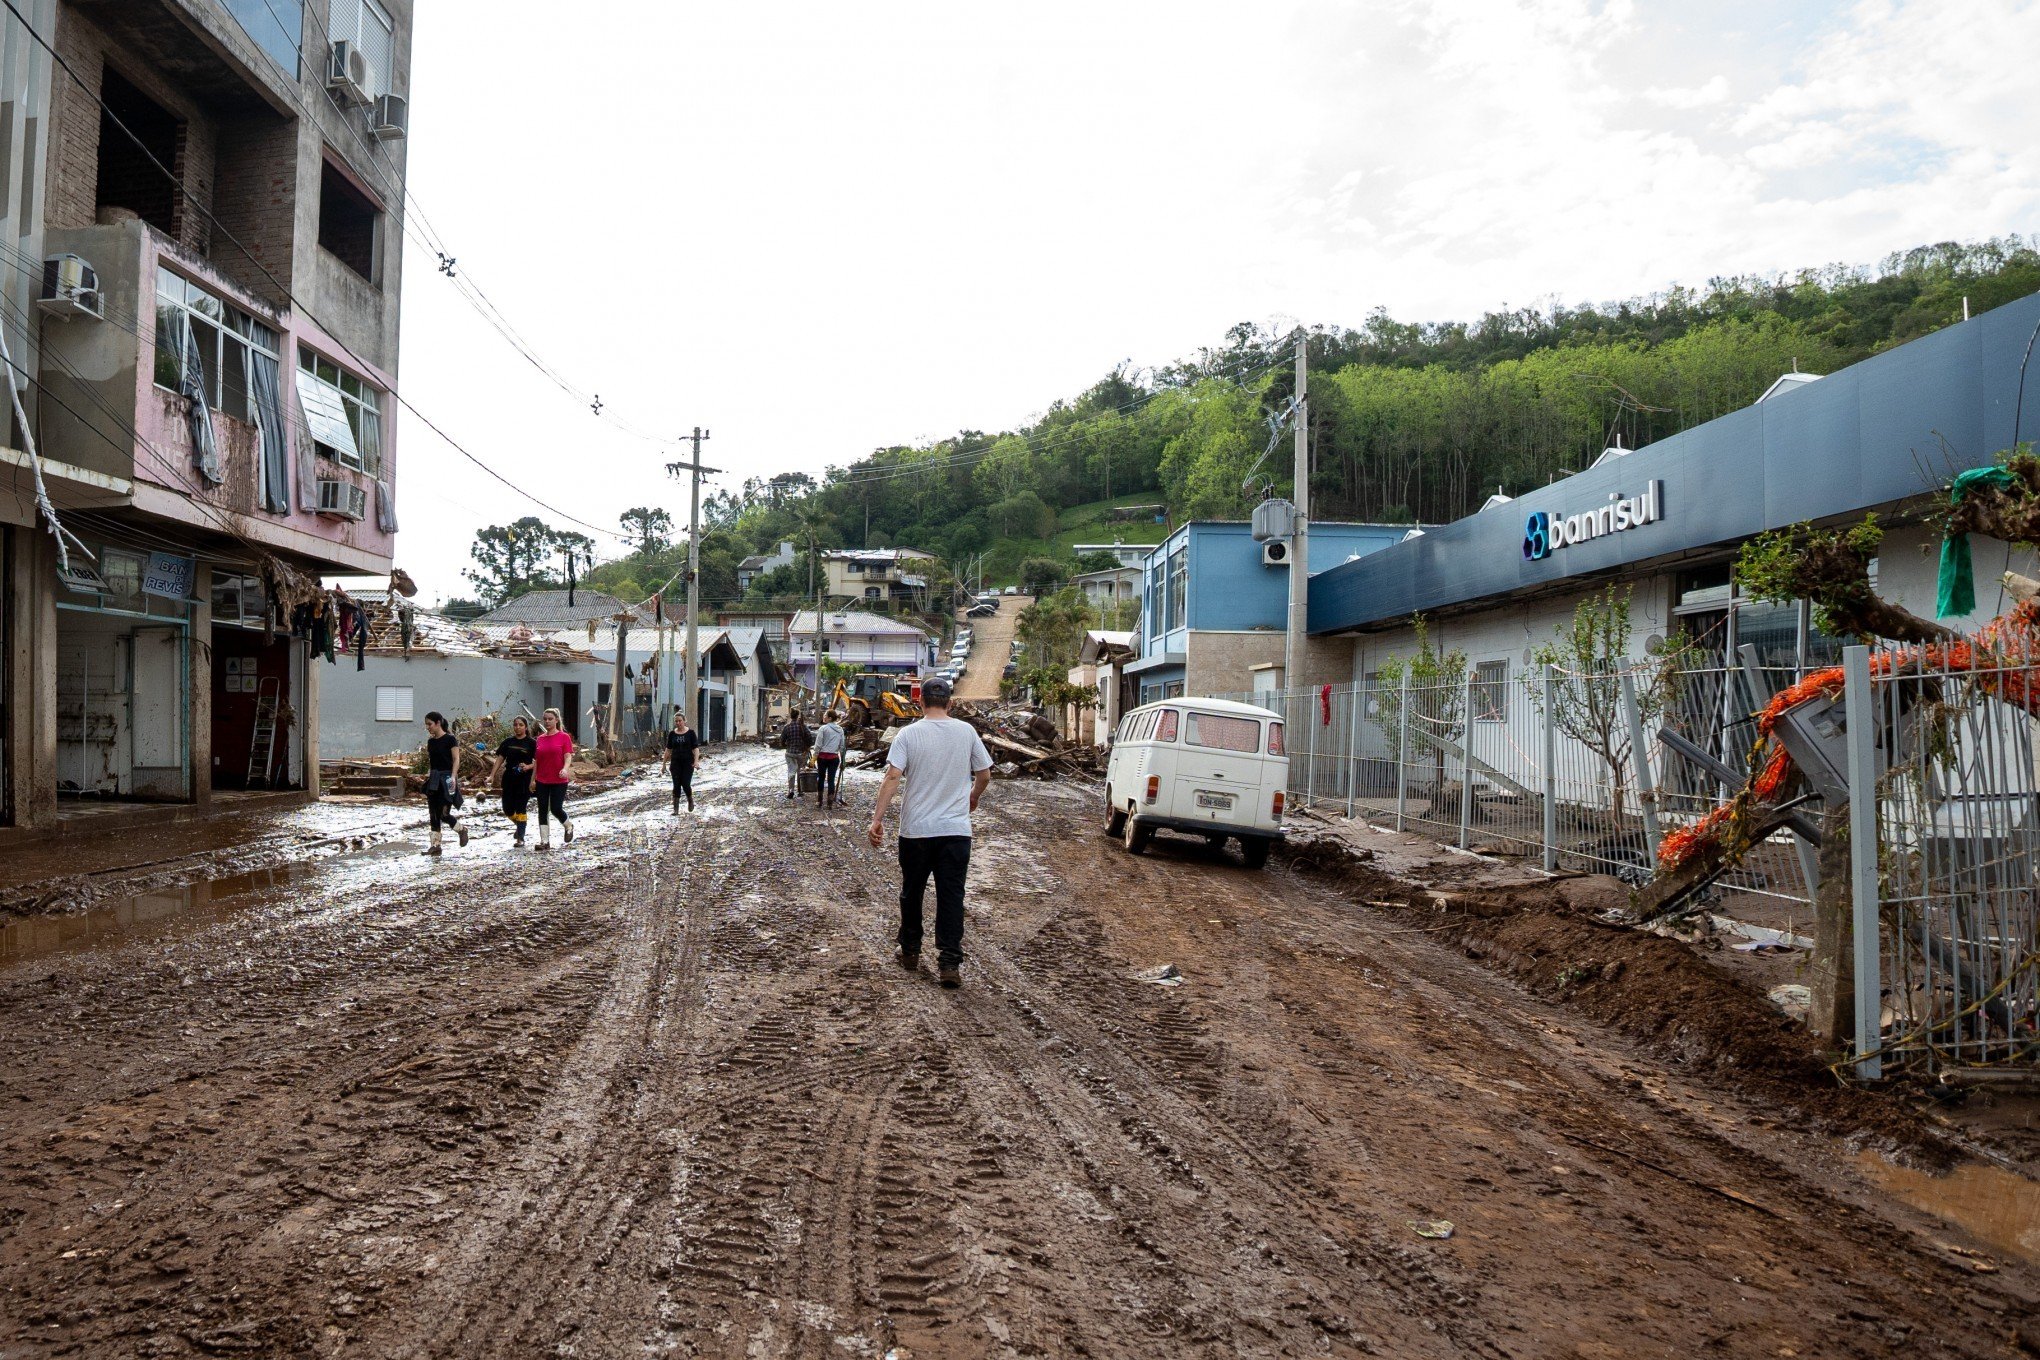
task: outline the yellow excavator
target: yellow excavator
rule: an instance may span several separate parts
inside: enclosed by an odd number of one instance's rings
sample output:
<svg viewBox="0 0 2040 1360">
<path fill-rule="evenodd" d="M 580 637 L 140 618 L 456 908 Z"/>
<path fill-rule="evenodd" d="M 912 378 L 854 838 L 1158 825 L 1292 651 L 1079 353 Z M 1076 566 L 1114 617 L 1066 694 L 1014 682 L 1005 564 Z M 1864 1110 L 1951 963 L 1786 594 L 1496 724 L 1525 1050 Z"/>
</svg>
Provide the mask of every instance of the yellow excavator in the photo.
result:
<svg viewBox="0 0 2040 1360">
<path fill-rule="evenodd" d="M 863 672 L 838 681 L 828 699 L 828 706 L 843 714 L 845 732 L 854 732 L 868 725 L 887 727 L 906 723 L 923 716 L 919 699 L 920 683 L 915 677 L 891 673 Z"/>
</svg>

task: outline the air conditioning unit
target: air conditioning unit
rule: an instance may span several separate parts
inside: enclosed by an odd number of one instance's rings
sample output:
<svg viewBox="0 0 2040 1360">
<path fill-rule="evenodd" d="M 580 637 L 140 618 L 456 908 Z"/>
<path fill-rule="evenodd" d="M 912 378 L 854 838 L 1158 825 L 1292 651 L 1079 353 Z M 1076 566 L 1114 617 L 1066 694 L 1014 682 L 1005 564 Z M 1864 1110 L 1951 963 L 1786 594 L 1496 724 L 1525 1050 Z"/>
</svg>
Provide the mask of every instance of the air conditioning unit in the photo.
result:
<svg viewBox="0 0 2040 1360">
<path fill-rule="evenodd" d="M 359 521 L 365 518 L 367 506 L 366 490 L 362 487 L 336 480 L 321 480 L 317 483 L 318 497 L 317 512 L 322 515 Z"/>
<path fill-rule="evenodd" d="M 332 44 L 327 84 L 330 90 L 351 104 L 362 105 L 370 102 L 371 72 L 366 55 L 353 42 L 339 41 Z"/>
<path fill-rule="evenodd" d="M 1290 560 L 1291 544 L 1286 540 L 1273 540 L 1262 543 L 1262 559 L 1264 566 L 1278 567 L 1289 565 Z"/>
<path fill-rule="evenodd" d="M 404 139 L 407 131 L 407 102 L 404 97 L 386 93 L 375 100 L 370 117 L 370 131 L 375 137 L 385 140 Z"/>
<path fill-rule="evenodd" d="M 38 304 L 39 309 L 49 315 L 68 320 L 72 316 L 83 315 L 98 319 L 103 318 L 103 300 L 96 272 L 82 257 L 74 254 L 58 254 L 44 260 L 42 283 Z"/>
</svg>

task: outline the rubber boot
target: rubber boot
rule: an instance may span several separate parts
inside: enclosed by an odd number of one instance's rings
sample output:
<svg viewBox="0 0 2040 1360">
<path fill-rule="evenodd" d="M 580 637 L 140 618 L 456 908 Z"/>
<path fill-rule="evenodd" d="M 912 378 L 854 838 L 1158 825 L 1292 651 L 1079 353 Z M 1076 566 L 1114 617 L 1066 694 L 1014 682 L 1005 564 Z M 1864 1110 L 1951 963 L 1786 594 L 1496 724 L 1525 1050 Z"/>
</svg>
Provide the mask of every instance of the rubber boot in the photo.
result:
<svg viewBox="0 0 2040 1360">
<path fill-rule="evenodd" d="M 435 828 L 429 832 L 429 844 L 425 853 L 431 856 L 439 856 L 443 854 L 442 839 L 442 833 L 439 829 Z"/>
<path fill-rule="evenodd" d="M 571 822 L 562 819 L 562 844 L 570 844 L 574 838 L 574 831 Z"/>
<path fill-rule="evenodd" d="M 459 845 L 463 848 L 467 846 L 469 839 L 469 832 L 464 822 L 455 822 L 455 828 Z"/>
<path fill-rule="evenodd" d="M 550 824 L 542 821 L 539 826 L 539 835 L 538 850 L 547 851 L 551 850 L 550 837 Z"/>
<path fill-rule="evenodd" d="M 513 848 L 522 848 L 526 842 L 526 822 L 522 816 L 512 817 L 514 832 Z"/>
</svg>

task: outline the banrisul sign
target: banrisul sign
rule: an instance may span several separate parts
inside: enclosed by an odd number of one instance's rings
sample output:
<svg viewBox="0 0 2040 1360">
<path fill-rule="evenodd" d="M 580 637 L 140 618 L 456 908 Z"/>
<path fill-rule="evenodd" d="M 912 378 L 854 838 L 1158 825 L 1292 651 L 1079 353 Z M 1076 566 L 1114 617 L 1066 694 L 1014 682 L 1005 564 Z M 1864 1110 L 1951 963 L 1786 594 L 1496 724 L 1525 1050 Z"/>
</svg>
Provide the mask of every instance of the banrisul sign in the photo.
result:
<svg viewBox="0 0 2040 1360">
<path fill-rule="evenodd" d="M 1659 521 L 1663 518 L 1662 482 L 1654 479 L 1639 496 L 1625 496 L 1618 492 L 1610 493 L 1606 504 L 1576 513 L 1558 515 L 1545 511 L 1534 511 L 1527 516 L 1523 546 L 1524 559 L 1534 561 L 1545 559 L 1558 549 Z"/>
</svg>

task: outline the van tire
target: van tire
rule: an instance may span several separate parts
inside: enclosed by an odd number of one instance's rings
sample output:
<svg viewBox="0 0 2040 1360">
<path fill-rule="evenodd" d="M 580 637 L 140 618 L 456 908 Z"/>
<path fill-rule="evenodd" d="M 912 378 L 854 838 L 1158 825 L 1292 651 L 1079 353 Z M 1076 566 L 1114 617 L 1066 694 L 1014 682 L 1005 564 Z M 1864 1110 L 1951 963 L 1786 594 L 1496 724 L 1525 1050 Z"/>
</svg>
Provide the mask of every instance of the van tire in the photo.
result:
<svg viewBox="0 0 2040 1360">
<path fill-rule="evenodd" d="M 1242 838 L 1241 843 L 1241 851 L 1244 864 L 1249 870 L 1259 870 L 1265 866 L 1269 857 L 1271 846 L 1269 840 L 1258 838 Z"/>
<path fill-rule="evenodd" d="M 1141 824 L 1129 814 L 1123 814 L 1124 820 L 1122 834 L 1123 843 L 1128 852 L 1135 855 L 1140 855 L 1146 852 L 1153 838 L 1153 828 Z"/>
<path fill-rule="evenodd" d="M 1128 815 L 1126 811 L 1114 807 L 1109 786 L 1106 790 L 1106 815 L 1104 825 L 1104 833 L 1109 837 L 1118 838 L 1123 835 Z"/>
</svg>

